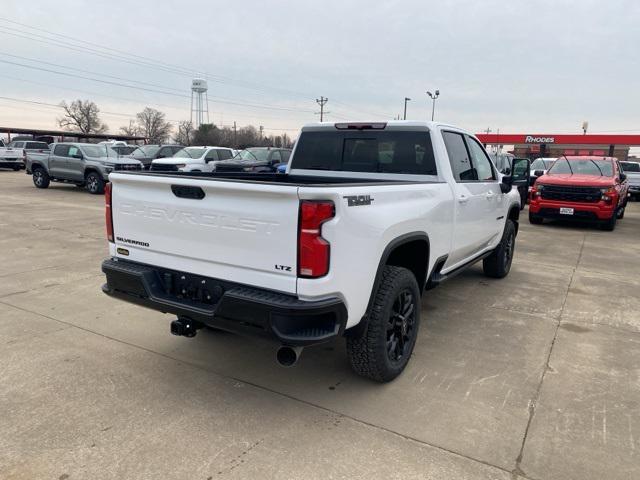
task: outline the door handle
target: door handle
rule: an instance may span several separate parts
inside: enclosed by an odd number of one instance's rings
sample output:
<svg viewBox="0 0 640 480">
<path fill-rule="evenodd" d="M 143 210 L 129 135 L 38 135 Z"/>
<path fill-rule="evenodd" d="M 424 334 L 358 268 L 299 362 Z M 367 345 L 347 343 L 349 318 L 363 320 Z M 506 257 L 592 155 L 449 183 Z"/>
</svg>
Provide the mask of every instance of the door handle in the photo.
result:
<svg viewBox="0 0 640 480">
<path fill-rule="evenodd" d="M 470 198 L 464 195 L 460 195 L 458 198 L 458 202 L 462 204 L 464 204 L 468 202 Z"/>
<path fill-rule="evenodd" d="M 490 191 L 486 193 L 486 198 L 489 200 L 495 197 L 495 193 L 492 191 Z"/>
</svg>

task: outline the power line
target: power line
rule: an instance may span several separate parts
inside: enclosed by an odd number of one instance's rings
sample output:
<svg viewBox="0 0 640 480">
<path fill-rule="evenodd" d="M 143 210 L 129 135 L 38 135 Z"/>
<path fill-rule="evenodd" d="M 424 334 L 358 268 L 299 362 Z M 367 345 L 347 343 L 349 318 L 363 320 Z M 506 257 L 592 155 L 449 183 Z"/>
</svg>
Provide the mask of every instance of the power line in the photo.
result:
<svg viewBox="0 0 640 480">
<path fill-rule="evenodd" d="M 190 95 L 162 91 L 139 86 L 125 84 L 108 80 L 104 80 L 96 78 L 49 69 L 12 61 L 0 59 L 0 62 L 12 65 L 46 72 L 64 76 L 78 78 L 105 84 L 117 86 L 166 95 L 182 98 L 186 98 L 190 99 Z M 244 103 L 228 100 L 222 100 L 217 97 L 210 99 L 211 102 L 218 103 L 256 108 L 295 112 L 312 113 L 312 111 L 269 105 Z"/>
<path fill-rule="evenodd" d="M 168 63 L 140 55 L 134 54 L 77 38 L 43 29 L 5 18 L 0 17 L 0 21 L 12 24 L 58 37 L 70 40 L 77 44 L 72 44 L 33 33 L 5 26 L 0 26 L 4 29 L 20 33 L 14 33 L 0 30 L 0 32 L 43 43 L 48 42 L 83 53 L 91 52 L 103 57 L 149 68 L 154 68 L 176 74 L 191 77 L 203 74 L 199 71 L 186 67 Z M 223 83 L 264 93 L 275 92 L 292 95 L 307 99 L 311 96 L 304 93 L 261 85 L 220 75 L 210 75 L 205 73 L 203 76 L 214 82 Z M 340 104 L 351 110 L 358 111 L 381 118 L 388 118 L 389 114 L 383 114 L 356 107 L 347 103 L 333 100 L 335 104 Z M 101 52 L 95 49 L 82 46 L 88 45 L 117 54 Z M 157 86 L 161 88 L 171 89 L 169 87 Z"/>
<path fill-rule="evenodd" d="M 50 35 L 55 35 L 67 38 L 71 38 L 80 45 L 66 42 L 33 33 L 20 30 L 5 26 L 0 26 L 0 33 L 15 36 L 29 40 L 47 44 L 48 43 L 82 53 L 89 53 L 112 60 L 122 61 L 129 64 L 151 68 L 191 78 L 195 76 L 203 76 L 214 82 L 233 85 L 238 87 L 251 89 L 265 93 L 269 91 L 273 91 L 292 94 L 308 99 L 309 96 L 299 93 L 271 87 L 260 86 L 241 80 L 237 80 L 222 76 L 205 74 L 196 70 L 183 67 L 173 67 L 153 60 L 149 61 L 134 60 L 125 56 L 131 56 L 141 58 L 148 58 L 137 55 L 126 53 L 124 55 L 116 55 L 87 47 L 81 44 L 95 45 L 104 50 L 109 50 L 119 52 L 121 51 L 64 35 L 59 34 L 45 30 L 20 24 L 29 28 L 46 32 Z M 5 19 L 0 19 L 3 21 L 10 21 Z"/>
</svg>

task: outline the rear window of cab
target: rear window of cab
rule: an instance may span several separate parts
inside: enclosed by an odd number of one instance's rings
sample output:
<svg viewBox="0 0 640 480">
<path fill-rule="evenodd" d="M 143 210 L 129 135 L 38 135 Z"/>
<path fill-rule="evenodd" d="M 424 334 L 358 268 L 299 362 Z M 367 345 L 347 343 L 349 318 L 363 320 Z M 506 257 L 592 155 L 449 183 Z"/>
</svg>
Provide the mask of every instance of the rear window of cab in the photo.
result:
<svg viewBox="0 0 640 480">
<path fill-rule="evenodd" d="M 296 169 L 342 171 L 376 173 L 390 173 L 424 175 L 437 175 L 436 167 L 430 134 L 424 131 L 350 131 L 333 131 L 303 132 L 297 143 L 294 160 Z"/>
</svg>

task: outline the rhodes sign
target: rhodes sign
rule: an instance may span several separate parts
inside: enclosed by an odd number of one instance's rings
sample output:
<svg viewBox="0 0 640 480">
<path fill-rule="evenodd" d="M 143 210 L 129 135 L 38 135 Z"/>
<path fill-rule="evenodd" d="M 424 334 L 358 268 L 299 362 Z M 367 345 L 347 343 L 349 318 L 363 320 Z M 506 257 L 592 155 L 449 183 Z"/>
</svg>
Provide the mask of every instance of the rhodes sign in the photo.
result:
<svg viewBox="0 0 640 480">
<path fill-rule="evenodd" d="M 525 143 L 530 144 L 551 144 L 555 143 L 555 138 L 551 136 L 538 136 L 526 135 L 525 138 Z"/>
</svg>

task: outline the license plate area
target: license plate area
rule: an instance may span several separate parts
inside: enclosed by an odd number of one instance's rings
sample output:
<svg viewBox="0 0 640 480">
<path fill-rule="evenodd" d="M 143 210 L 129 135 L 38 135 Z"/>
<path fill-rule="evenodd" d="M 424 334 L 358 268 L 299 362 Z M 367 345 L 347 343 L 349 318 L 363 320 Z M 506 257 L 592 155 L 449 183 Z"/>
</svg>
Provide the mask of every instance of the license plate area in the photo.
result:
<svg viewBox="0 0 640 480">
<path fill-rule="evenodd" d="M 559 213 L 562 215 L 574 215 L 574 208 L 569 208 L 563 207 L 559 209 Z"/>
<path fill-rule="evenodd" d="M 222 282 L 206 277 L 183 272 L 178 272 L 164 269 L 158 272 L 165 294 L 178 300 L 184 300 L 213 306 L 216 305 L 226 290 L 232 286 Z"/>
</svg>

